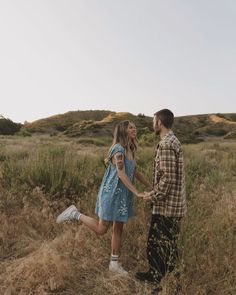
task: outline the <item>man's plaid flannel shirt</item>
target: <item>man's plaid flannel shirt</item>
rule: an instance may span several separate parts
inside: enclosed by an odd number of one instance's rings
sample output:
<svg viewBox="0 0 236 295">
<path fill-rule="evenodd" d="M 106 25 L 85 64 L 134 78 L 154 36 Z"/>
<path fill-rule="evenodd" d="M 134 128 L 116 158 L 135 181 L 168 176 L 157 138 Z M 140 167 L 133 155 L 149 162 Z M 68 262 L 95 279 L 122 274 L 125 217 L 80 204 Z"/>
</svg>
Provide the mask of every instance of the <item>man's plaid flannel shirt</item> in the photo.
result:
<svg viewBox="0 0 236 295">
<path fill-rule="evenodd" d="M 156 150 L 156 153 L 153 165 L 153 181 L 154 189 L 150 194 L 152 199 L 153 207 L 153 214 L 159 214 L 170 217 L 180 217 L 184 216 L 187 210 L 186 204 L 185 183 L 185 175 L 184 170 L 183 157 L 181 145 L 179 141 L 171 130 L 159 143 Z"/>
</svg>

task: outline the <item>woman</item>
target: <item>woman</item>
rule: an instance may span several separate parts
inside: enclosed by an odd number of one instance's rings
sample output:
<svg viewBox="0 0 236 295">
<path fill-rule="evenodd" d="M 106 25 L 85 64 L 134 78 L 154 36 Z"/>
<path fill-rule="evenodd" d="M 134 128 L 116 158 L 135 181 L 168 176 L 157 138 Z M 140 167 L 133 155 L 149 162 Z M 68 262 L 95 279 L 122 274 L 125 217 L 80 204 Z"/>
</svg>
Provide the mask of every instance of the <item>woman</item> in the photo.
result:
<svg viewBox="0 0 236 295">
<path fill-rule="evenodd" d="M 137 132 L 134 123 L 126 120 L 119 123 L 115 129 L 113 143 L 110 149 L 106 160 L 107 166 L 98 195 L 95 212 L 99 216 L 99 220 L 94 219 L 79 212 L 75 206 L 73 205 L 69 207 L 57 217 L 57 224 L 67 220 L 80 220 L 90 229 L 100 235 L 104 235 L 107 231 L 111 222 L 113 227 L 111 245 L 111 260 L 109 266 L 109 270 L 126 276 L 128 274 L 118 262 L 118 258 L 120 253 L 123 225 L 129 220 L 127 219 L 134 215 L 133 210 L 133 194 L 139 197 L 143 197 L 145 195 L 139 192 L 133 184 L 134 177 L 150 189 L 151 184 L 145 180 L 143 176 L 135 170 L 135 156 L 137 148 L 137 142 L 136 138 Z"/>
</svg>

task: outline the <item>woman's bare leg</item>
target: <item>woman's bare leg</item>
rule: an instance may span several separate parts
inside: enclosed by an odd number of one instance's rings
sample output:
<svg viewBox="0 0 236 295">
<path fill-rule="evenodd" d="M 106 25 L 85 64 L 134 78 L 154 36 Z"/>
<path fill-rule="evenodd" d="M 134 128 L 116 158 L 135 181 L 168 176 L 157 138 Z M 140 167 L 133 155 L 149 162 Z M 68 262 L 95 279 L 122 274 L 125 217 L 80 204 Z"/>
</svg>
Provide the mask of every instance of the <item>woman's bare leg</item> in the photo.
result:
<svg viewBox="0 0 236 295">
<path fill-rule="evenodd" d="M 90 229 L 95 232 L 99 235 L 102 235 L 106 233 L 109 227 L 109 223 L 108 221 L 100 220 L 102 219 L 97 220 L 91 217 L 87 216 L 83 214 L 82 213 L 79 219 L 81 221 Z"/>
<path fill-rule="evenodd" d="M 112 255 L 119 255 L 121 246 L 122 238 L 123 227 L 124 223 L 123 222 L 115 221 L 113 223 L 113 228 L 111 244 Z"/>
</svg>

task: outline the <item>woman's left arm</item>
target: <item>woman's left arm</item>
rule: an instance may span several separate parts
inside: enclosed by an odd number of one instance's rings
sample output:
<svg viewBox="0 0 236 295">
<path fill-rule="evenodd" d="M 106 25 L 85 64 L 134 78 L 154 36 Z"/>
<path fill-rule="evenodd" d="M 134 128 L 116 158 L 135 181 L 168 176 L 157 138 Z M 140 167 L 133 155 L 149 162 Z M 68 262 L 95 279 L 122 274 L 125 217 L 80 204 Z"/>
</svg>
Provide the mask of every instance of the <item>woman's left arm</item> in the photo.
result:
<svg viewBox="0 0 236 295">
<path fill-rule="evenodd" d="M 150 190 L 154 189 L 153 188 L 151 183 L 147 180 L 146 179 L 141 173 L 136 170 L 138 169 L 135 169 L 134 175 L 136 179 L 144 185 Z"/>
</svg>

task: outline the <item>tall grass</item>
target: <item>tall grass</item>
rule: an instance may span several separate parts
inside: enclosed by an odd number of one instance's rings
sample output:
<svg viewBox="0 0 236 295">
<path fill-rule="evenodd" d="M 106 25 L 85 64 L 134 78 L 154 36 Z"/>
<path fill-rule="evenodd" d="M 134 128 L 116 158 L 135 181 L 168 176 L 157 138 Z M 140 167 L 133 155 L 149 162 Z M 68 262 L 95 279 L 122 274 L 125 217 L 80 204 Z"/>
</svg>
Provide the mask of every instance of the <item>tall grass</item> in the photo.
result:
<svg viewBox="0 0 236 295">
<path fill-rule="evenodd" d="M 236 195 L 235 185 L 236 149 L 235 145 L 226 146 L 222 145 L 208 145 L 204 145 L 187 147 L 185 154 L 186 161 L 188 204 L 188 213 L 183 223 L 181 239 L 182 257 L 182 264 L 184 276 L 184 290 L 186 294 L 218 294 L 234 294 L 236 291 L 236 255 L 235 231 Z"/>
<path fill-rule="evenodd" d="M 12 294 L 93 294 L 150 294 L 152 286 L 139 283 L 132 276 L 135 271 L 143 270 L 147 267 L 146 256 L 146 240 L 151 209 L 140 200 L 135 199 L 136 215 L 125 227 L 121 259 L 126 269 L 131 270 L 131 278 L 127 279 L 112 276 L 107 270 L 110 252 L 110 232 L 103 237 L 98 237 L 79 224 L 73 223 L 57 226 L 54 219 L 59 212 L 72 202 L 79 206 L 83 212 L 93 215 L 96 198 L 105 168 L 103 164 L 106 148 L 82 148 L 74 141 L 60 144 L 53 139 L 47 144 L 43 141 L 32 148 L 27 145 L 18 149 L 9 149 L 6 142 L 3 138 L 0 145 L 0 223 L 2 227 L 0 235 L 0 292 Z M 188 207 L 188 212 L 182 223 L 182 229 L 179 244 L 181 255 L 178 267 L 180 273 L 178 294 L 189 295 L 231 295 L 236 294 L 236 220 L 236 190 L 235 186 L 236 174 L 236 144 L 203 144 L 184 146 Z M 138 169 L 151 180 L 152 176 L 152 163 L 155 147 L 144 147 L 139 150 L 137 161 Z M 163 288 L 161 295 L 176 295 L 176 278 L 170 275 L 162 282 Z M 138 183 L 139 189 L 143 189 Z"/>
<path fill-rule="evenodd" d="M 26 186 L 32 189 L 37 186 L 41 188 L 52 196 L 66 194 L 70 196 L 74 194 L 81 196 L 85 193 L 98 186 L 105 168 L 103 164 L 103 155 L 95 156 L 79 155 L 73 150 L 69 150 L 62 146 L 41 146 L 32 150 L 1 154 L 2 162 L 1 166 L 2 172 L 2 183 L 6 188 L 11 189 Z"/>
</svg>

